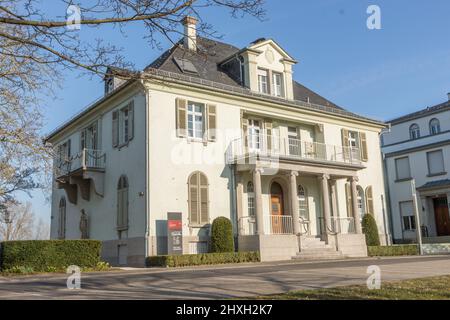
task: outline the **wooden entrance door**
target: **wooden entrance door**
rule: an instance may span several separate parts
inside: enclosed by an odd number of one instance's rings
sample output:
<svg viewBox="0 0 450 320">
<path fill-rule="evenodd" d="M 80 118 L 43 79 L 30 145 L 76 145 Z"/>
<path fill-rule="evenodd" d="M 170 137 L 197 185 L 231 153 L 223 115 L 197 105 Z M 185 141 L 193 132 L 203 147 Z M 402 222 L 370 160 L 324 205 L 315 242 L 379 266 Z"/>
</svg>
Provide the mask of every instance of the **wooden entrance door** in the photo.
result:
<svg viewBox="0 0 450 320">
<path fill-rule="evenodd" d="M 284 215 L 283 208 L 283 192 L 281 186 L 277 183 L 273 183 L 271 189 L 271 226 L 272 230 L 271 230 L 273 234 L 284 234 L 282 216 Z"/>
<path fill-rule="evenodd" d="M 441 198 L 437 198 L 433 199 L 435 219 L 437 234 L 439 236 L 449 236 L 450 234 L 450 220 L 448 204 L 447 199 L 446 197 L 439 197 Z"/>
</svg>

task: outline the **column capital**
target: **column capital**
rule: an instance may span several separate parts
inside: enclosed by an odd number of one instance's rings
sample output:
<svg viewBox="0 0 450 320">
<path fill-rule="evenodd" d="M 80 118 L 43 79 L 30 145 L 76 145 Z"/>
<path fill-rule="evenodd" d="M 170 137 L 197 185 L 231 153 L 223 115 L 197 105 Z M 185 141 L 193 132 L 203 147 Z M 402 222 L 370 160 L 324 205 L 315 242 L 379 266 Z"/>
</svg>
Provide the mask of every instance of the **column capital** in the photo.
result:
<svg viewBox="0 0 450 320">
<path fill-rule="evenodd" d="M 298 177 L 299 176 L 299 172 L 297 171 L 290 171 L 288 174 L 288 176 L 290 176 L 293 177 L 291 176 Z"/>
<path fill-rule="evenodd" d="M 251 170 L 252 175 L 254 173 L 258 173 L 260 174 L 264 173 L 264 169 L 262 168 L 255 168 Z"/>
<path fill-rule="evenodd" d="M 347 179 L 349 180 L 347 181 L 357 183 L 359 180 L 360 179 L 356 176 L 353 176 Z"/>
<path fill-rule="evenodd" d="M 330 175 L 328 174 L 322 174 L 318 176 L 318 179 L 321 180 L 328 180 L 330 179 Z"/>
</svg>

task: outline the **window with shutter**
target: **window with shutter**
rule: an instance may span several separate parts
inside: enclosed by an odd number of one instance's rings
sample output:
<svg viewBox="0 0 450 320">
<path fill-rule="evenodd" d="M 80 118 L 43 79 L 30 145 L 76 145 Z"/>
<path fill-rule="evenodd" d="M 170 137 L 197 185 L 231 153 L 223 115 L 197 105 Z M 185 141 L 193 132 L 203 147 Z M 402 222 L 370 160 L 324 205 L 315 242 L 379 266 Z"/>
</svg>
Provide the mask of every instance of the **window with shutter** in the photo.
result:
<svg viewBox="0 0 450 320">
<path fill-rule="evenodd" d="M 128 230 L 128 186 L 129 188 L 128 180 L 126 176 L 120 176 L 117 189 L 117 229 L 119 232 Z"/>
<path fill-rule="evenodd" d="M 437 150 L 435 151 L 427 152 L 428 172 L 429 176 L 445 174 L 445 170 L 443 154 L 442 150 Z"/>
<path fill-rule="evenodd" d="M 273 136 L 273 125 L 271 121 L 270 120 L 266 120 L 265 123 L 265 128 L 267 148 L 268 153 L 270 153 L 273 147 L 273 143 L 272 142 L 274 141 Z"/>
<path fill-rule="evenodd" d="M 345 129 L 342 129 L 341 132 L 342 138 L 343 154 L 344 160 L 346 160 L 350 159 L 350 155 L 349 138 L 349 131 Z"/>
<path fill-rule="evenodd" d="M 59 205 L 59 217 L 58 238 L 61 239 L 65 239 L 66 231 L 66 201 L 64 197 L 63 196 L 60 200 Z"/>
<path fill-rule="evenodd" d="M 113 147 L 117 147 L 119 143 L 119 113 L 118 111 L 114 111 L 112 114 L 112 141 Z"/>
<path fill-rule="evenodd" d="M 177 98 L 176 101 L 176 131 L 177 137 L 186 137 L 187 135 L 186 131 L 187 127 L 187 116 L 186 112 L 187 106 L 187 102 L 185 99 Z"/>
<path fill-rule="evenodd" d="M 346 183 L 345 188 L 346 197 L 347 211 L 347 215 L 348 217 L 352 217 L 353 215 L 353 207 L 352 196 L 351 187 L 350 183 Z"/>
<path fill-rule="evenodd" d="M 367 142 L 366 133 L 360 132 L 359 134 L 360 150 L 360 154 L 361 160 L 367 162 L 368 160 L 368 151 Z"/>
<path fill-rule="evenodd" d="M 374 213 L 374 207 L 373 194 L 373 190 L 372 186 L 368 186 L 366 189 L 365 194 L 366 192 L 366 212 L 373 215 Z"/>
<path fill-rule="evenodd" d="M 208 134 L 208 140 L 211 141 L 216 141 L 216 137 L 217 113 L 217 109 L 215 105 L 212 105 L 208 104 L 207 107 L 207 114 Z"/>
<path fill-rule="evenodd" d="M 403 157 L 401 158 L 395 159 L 396 172 L 397 180 L 400 180 L 411 179 L 411 173 L 410 166 L 409 157 Z"/>
<path fill-rule="evenodd" d="M 189 221 L 191 225 L 204 225 L 209 223 L 209 205 L 208 182 L 206 177 L 203 173 L 199 172 L 195 172 L 190 176 L 188 180 L 189 190 Z"/>
</svg>

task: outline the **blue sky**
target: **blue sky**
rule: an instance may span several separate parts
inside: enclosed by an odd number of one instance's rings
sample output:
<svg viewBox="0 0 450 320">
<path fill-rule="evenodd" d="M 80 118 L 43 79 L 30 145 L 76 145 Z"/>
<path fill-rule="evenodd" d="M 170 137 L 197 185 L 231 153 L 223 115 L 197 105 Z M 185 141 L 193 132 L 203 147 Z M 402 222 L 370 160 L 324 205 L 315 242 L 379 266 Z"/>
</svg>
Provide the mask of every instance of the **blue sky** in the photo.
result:
<svg viewBox="0 0 450 320">
<path fill-rule="evenodd" d="M 250 17 L 233 20 L 225 10 L 207 8 L 201 11 L 202 18 L 223 35 L 222 41 L 243 47 L 259 37 L 273 38 L 288 52 L 299 61 L 294 70 L 296 80 L 348 110 L 377 119 L 385 120 L 445 101 L 450 90 L 450 20 L 448 16 L 450 9 L 450 0 L 421 1 L 417 0 L 281 0 L 266 0 L 267 18 L 262 22 Z M 103 94 L 103 84 L 100 78 L 81 77 L 78 70 L 68 70 L 55 99 L 46 99 L 44 112 L 46 124 L 42 133 L 47 133 Z M 104 27 L 96 29 L 82 28 L 80 36 L 86 40 L 102 38 L 124 48 L 123 55 L 138 68 L 143 68 L 163 52 L 153 48 L 142 38 L 145 34 L 142 26 L 137 23 L 124 29 L 125 36 L 112 27 Z M 370 30 L 366 28 L 367 8 L 371 3 L 381 7 L 382 30 Z M 36 213 L 47 220 L 50 216 L 50 207 L 45 201 L 41 191 L 33 193 L 32 203 Z M 50 11 L 63 17 L 66 9 L 53 6 L 46 0 Z M 167 48 L 171 45 L 161 38 L 163 47 Z"/>
</svg>

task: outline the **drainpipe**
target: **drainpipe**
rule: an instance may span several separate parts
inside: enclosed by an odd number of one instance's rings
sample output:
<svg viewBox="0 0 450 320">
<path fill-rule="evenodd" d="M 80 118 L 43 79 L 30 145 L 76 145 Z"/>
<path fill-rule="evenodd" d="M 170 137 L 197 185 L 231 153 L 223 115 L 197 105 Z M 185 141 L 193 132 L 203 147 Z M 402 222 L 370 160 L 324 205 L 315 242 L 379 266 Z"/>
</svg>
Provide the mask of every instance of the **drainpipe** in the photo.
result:
<svg viewBox="0 0 450 320">
<path fill-rule="evenodd" d="M 386 205 L 386 210 L 383 210 L 383 216 L 385 232 L 386 242 L 387 245 L 392 244 L 394 234 L 392 217 L 390 197 L 390 192 L 389 185 L 387 177 L 387 163 L 384 152 L 382 151 L 383 176 L 383 181 L 386 193 L 385 194 L 385 198 L 381 205 Z M 382 135 L 386 134 L 391 132 L 391 126 L 389 123 L 387 130 L 382 130 L 380 133 L 380 143 Z"/>
<path fill-rule="evenodd" d="M 149 249 L 150 225 L 149 227 L 150 219 L 150 215 L 149 211 L 150 205 L 150 193 L 149 182 L 150 180 L 149 175 L 150 173 L 148 169 L 149 163 L 149 110 L 149 89 L 145 88 L 144 81 L 141 79 L 141 83 L 144 88 L 145 102 L 145 172 L 145 231 L 145 259 L 149 254 Z"/>
</svg>

